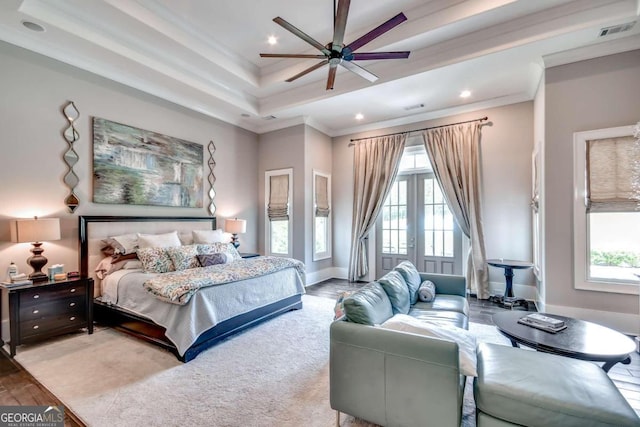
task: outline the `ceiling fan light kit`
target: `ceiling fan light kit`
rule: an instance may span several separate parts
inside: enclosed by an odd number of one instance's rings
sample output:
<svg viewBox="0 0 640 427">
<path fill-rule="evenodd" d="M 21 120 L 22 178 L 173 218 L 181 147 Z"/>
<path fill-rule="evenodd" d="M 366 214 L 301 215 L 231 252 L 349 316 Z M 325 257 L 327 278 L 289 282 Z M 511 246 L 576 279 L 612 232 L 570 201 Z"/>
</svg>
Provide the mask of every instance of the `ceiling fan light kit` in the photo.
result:
<svg viewBox="0 0 640 427">
<path fill-rule="evenodd" d="M 346 46 L 344 44 L 344 37 L 350 3 L 350 0 L 339 0 L 334 16 L 334 31 L 333 40 L 326 45 L 320 43 L 282 18 L 277 16 L 273 21 L 320 51 L 322 55 L 300 54 L 259 54 L 265 58 L 289 58 L 318 59 L 322 61 L 289 78 L 286 82 L 291 82 L 329 63 L 329 70 L 326 89 L 333 90 L 335 77 L 339 65 L 372 82 L 378 79 L 376 75 L 356 64 L 352 61 L 366 60 L 407 59 L 411 51 L 377 52 L 356 53 L 356 50 L 363 46 L 407 20 L 406 16 L 402 13 L 398 14 Z"/>
</svg>

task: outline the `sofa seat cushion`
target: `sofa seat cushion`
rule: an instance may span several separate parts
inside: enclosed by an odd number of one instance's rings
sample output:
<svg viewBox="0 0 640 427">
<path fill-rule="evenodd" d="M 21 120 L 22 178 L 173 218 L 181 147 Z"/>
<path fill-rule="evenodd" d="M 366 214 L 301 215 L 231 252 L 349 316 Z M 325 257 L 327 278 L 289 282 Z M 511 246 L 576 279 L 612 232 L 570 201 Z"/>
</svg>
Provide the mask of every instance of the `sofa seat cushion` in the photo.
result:
<svg viewBox="0 0 640 427">
<path fill-rule="evenodd" d="M 392 306 L 387 294 L 380 284 L 376 282 L 371 282 L 364 286 L 356 292 L 343 299 L 343 309 L 347 320 L 351 322 L 369 325 L 379 325 L 388 319 L 393 316 Z"/>
<path fill-rule="evenodd" d="M 439 311 L 416 308 L 412 308 L 408 314 L 416 319 L 434 324 L 452 325 L 461 328 L 468 329 L 468 318 L 464 314 L 453 311 Z"/>
<path fill-rule="evenodd" d="M 417 309 L 435 311 L 453 311 L 469 316 L 469 305 L 466 298 L 456 295 L 448 295 L 438 294 L 433 302 L 418 302 L 412 307 Z"/>
<path fill-rule="evenodd" d="M 597 364 L 565 357 L 499 345 L 482 343 L 478 348 L 478 375 L 474 383 L 474 393 L 477 409 L 486 414 L 498 419 L 520 425 L 529 425 L 533 419 L 536 425 L 572 427 L 593 426 L 640 426 L 640 420 L 605 372 Z"/>
<path fill-rule="evenodd" d="M 402 275 L 396 271 L 390 271 L 377 281 L 381 285 L 388 296 L 391 303 L 394 314 L 407 314 L 409 311 L 411 298 L 409 289 Z"/>
</svg>

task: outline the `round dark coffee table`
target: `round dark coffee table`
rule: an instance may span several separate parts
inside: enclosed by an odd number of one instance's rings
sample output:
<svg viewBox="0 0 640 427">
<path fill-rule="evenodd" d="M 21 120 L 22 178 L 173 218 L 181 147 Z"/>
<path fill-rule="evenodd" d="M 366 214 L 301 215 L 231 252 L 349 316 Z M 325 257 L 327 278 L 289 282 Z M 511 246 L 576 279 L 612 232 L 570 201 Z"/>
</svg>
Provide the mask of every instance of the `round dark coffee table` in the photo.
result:
<svg viewBox="0 0 640 427">
<path fill-rule="evenodd" d="M 617 331 L 597 324 L 559 315 L 544 314 L 547 316 L 563 320 L 568 328 L 556 333 L 551 333 L 518 323 L 518 320 L 530 313 L 519 311 L 509 311 L 493 315 L 493 321 L 499 331 L 509 339 L 515 348 L 521 344 L 539 351 L 595 362 L 604 362 L 602 369 L 606 372 L 617 363 L 629 364 L 631 362 L 630 355 L 635 349 L 635 344 L 632 339 Z"/>
</svg>

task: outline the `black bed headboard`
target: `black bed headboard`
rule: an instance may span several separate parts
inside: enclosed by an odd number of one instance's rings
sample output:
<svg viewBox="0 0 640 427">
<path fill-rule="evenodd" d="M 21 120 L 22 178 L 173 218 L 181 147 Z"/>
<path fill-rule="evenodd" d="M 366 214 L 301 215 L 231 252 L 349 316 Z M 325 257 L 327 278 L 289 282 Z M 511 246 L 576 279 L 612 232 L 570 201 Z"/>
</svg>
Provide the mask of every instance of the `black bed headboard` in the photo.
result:
<svg viewBox="0 0 640 427">
<path fill-rule="evenodd" d="M 119 222 L 123 223 L 128 222 L 134 223 L 139 222 L 152 222 L 156 223 L 169 222 L 173 223 L 180 222 L 209 222 L 211 225 L 211 229 L 216 229 L 217 223 L 215 217 L 171 217 L 149 216 L 144 217 L 134 216 L 79 216 L 79 258 L 80 274 L 84 277 L 90 276 L 89 271 L 89 262 L 88 258 L 89 252 L 89 241 L 88 228 L 90 223 L 115 223 Z"/>
</svg>

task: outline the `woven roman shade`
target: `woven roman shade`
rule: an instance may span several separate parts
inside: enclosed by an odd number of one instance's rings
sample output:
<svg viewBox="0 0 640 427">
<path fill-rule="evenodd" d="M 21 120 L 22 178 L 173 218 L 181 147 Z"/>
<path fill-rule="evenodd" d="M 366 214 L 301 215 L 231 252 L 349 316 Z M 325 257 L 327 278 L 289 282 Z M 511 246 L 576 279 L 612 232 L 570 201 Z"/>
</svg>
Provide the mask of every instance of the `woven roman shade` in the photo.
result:
<svg viewBox="0 0 640 427">
<path fill-rule="evenodd" d="M 637 159 L 634 145 L 636 140 L 631 136 L 591 140 L 587 141 L 587 212 L 628 212 L 640 210 L 638 198 L 634 196 L 633 189 L 634 179 L 638 179 L 634 163 Z"/>
<path fill-rule="evenodd" d="M 289 194 L 289 174 L 284 175 L 275 175 L 270 177 L 270 193 L 267 213 L 270 221 L 288 220 L 289 218 L 288 208 Z"/>
<path fill-rule="evenodd" d="M 320 175 L 315 175 L 315 194 L 316 210 L 315 215 L 318 217 L 328 217 L 330 212 L 328 190 L 328 177 Z"/>
</svg>

